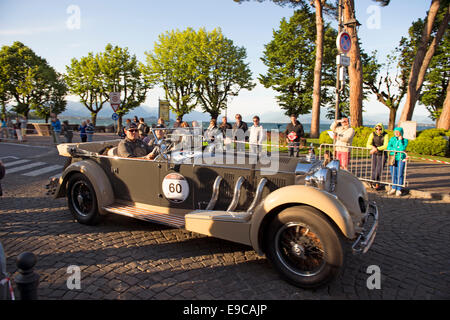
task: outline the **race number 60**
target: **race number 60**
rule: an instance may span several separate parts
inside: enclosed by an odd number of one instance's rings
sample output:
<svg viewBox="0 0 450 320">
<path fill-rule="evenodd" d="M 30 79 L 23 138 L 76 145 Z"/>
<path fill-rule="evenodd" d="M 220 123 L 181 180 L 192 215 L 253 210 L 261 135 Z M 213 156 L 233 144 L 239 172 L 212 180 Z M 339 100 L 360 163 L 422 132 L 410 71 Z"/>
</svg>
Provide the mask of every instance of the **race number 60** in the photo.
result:
<svg viewBox="0 0 450 320">
<path fill-rule="evenodd" d="M 162 186 L 163 192 L 165 197 L 169 200 L 173 202 L 178 203 L 185 201 L 189 195 L 189 185 L 186 179 L 181 174 L 175 173 L 170 173 L 163 179 Z"/>
</svg>

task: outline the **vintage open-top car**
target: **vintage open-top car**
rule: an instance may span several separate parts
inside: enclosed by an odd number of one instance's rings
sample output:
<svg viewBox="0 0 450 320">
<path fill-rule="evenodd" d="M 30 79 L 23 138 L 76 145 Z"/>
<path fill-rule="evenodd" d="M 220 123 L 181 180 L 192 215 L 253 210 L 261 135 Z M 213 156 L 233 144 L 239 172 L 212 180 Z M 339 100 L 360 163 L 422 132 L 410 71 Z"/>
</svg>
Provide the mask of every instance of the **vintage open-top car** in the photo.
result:
<svg viewBox="0 0 450 320">
<path fill-rule="evenodd" d="M 340 170 L 338 161 L 332 161 L 326 166 L 313 156 L 290 157 L 271 154 L 265 161 L 249 153 L 229 152 L 218 160 L 217 154 L 206 150 L 176 151 L 172 143 L 166 143 L 166 147 L 155 160 L 117 157 L 118 140 L 98 142 L 63 144 L 58 145 L 59 154 L 69 158 L 60 178 L 54 180 L 49 186 L 55 197 L 67 197 L 69 208 L 78 222 L 85 224 L 95 224 L 102 215 L 114 213 L 167 225 L 251 246 L 260 255 L 266 255 L 278 272 L 289 282 L 299 287 L 310 288 L 325 284 L 335 278 L 344 263 L 345 242 L 351 244 L 354 253 L 365 253 L 370 247 L 374 239 L 378 224 L 378 211 L 376 205 L 368 201 L 368 196 L 364 186 L 355 176 L 344 170 Z"/>
</svg>

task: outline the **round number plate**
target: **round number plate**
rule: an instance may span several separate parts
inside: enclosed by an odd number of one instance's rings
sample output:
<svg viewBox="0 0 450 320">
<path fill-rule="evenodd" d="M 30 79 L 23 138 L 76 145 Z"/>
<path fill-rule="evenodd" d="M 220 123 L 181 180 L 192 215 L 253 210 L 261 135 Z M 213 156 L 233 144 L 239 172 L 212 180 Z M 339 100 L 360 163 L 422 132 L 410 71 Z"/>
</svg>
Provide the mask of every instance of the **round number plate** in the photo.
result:
<svg viewBox="0 0 450 320">
<path fill-rule="evenodd" d="M 185 177 L 180 174 L 176 173 L 170 173 L 163 178 L 162 187 L 164 195 L 167 199 L 173 202 L 178 203 L 184 202 L 189 196 L 189 185 Z"/>
</svg>

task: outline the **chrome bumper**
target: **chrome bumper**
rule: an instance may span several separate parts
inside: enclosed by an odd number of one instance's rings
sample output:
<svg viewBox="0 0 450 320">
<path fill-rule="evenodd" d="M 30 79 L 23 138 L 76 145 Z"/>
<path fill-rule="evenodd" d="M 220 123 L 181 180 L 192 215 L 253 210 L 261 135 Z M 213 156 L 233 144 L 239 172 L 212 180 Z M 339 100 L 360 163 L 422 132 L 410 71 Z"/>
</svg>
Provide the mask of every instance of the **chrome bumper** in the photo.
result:
<svg viewBox="0 0 450 320">
<path fill-rule="evenodd" d="M 352 250 L 353 254 L 363 254 L 367 252 L 370 248 L 375 238 L 376 233 L 378 226 L 379 213 L 376 204 L 373 202 L 369 202 L 365 215 L 363 219 L 363 228 L 358 237 L 352 246 Z M 369 223 L 369 227 L 365 225 Z"/>
</svg>

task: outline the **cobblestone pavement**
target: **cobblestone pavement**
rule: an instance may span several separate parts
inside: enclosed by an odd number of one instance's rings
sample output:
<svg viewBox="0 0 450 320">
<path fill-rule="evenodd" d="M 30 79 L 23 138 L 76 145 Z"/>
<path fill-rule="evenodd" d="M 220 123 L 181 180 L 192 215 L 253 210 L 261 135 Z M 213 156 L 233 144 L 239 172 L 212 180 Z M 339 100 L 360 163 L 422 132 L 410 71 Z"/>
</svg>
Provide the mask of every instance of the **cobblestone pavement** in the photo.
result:
<svg viewBox="0 0 450 320">
<path fill-rule="evenodd" d="M 315 290 L 303 290 L 290 285 L 281 279 L 265 258 L 257 256 L 250 247 L 185 231 L 115 215 L 106 216 L 99 226 L 86 226 L 74 222 L 64 199 L 54 200 L 45 195 L 44 179 L 20 185 L 4 186 L 5 195 L 0 200 L 0 238 L 7 256 L 7 270 L 13 277 L 18 274 L 15 264 L 16 256 L 25 251 L 35 252 L 38 260 L 35 270 L 40 276 L 39 299 L 184 299 L 211 299 L 215 300 L 258 299 L 292 300 L 299 299 L 450 299 L 450 202 L 406 196 L 401 198 L 389 198 L 383 194 L 370 193 L 371 199 L 376 201 L 381 210 L 380 227 L 374 244 L 369 252 L 362 256 L 347 255 L 346 266 L 337 280 L 329 285 Z M 66 282 L 69 276 L 67 269 L 71 264 L 81 267 L 81 289 L 68 290 Z M 381 289 L 369 290 L 366 285 L 368 277 L 367 268 L 372 265 L 380 266 L 381 273 Z"/>
</svg>

